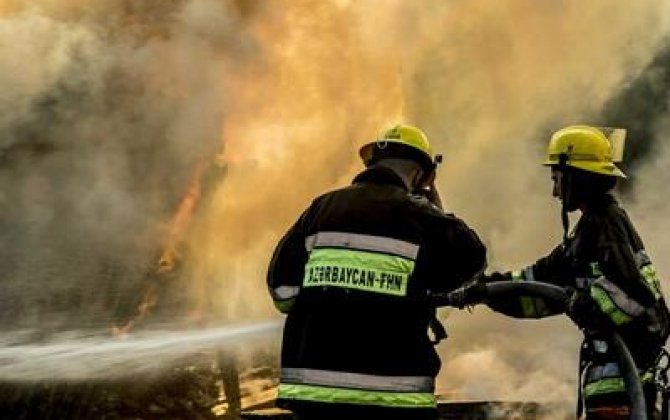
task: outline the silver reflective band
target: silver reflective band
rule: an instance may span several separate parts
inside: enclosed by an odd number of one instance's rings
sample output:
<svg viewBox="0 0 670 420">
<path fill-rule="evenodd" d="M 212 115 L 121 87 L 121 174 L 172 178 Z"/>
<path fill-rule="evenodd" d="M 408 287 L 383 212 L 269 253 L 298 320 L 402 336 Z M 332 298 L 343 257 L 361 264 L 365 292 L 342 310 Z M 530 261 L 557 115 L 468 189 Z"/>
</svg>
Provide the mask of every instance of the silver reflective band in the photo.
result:
<svg viewBox="0 0 670 420">
<path fill-rule="evenodd" d="M 575 279 L 577 288 L 582 289 L 587 289 L 597 280 L 596 278 L 588 277 L 579 277 Z"/>
<path fill-rule="evenodd" d="M 300 286 L 280 286 L 273 289 L 273 297 L 277 300 L 283 300 L 290 299 L 295 297 L 299 294 L 300 290 Z"/>
<path fill-rule="evenodd" d="M 617 363 L 610 362 L 602 365 L 591 366 L 587 368 L 587 373 L 585 379 L 585 383 L 594 382 L 602 379 L 611 378 L 616 378 L 621 376 L 621 374 Z M 646 370 L 641 369 L 637 369 L 641 377 Z"/>
<path fill-rule="evenodd" d="M 651 261 L 649 257 L 644 249 L 637 251 L 634 256 L 636 263 L 637 267 L 640 268 L 646 265 L 651 264 Z"/>
<path fill-rule="evenodd" d="M 592 382 L 606 378 L 620 377 L 620 372 L 617 363 L 608 363 L 604 365 L 594 366 L 588 367 L 588 372 L 586 376 L 586 382 Z"/>
<path fill-rule="evenodd" d="M 419 250 L 419 245 L 401 240 L 386 237 L 342 232 L 320 232 L 305 238 L 305 244 L 306 250 L 310 251 L 318 247 L 338 247 L 369 251 L 391 254 L 415 260 Z"/>
<path fill-rule="evenodd" d="M 608 350 L 608 343 L 602 340 L 593 340 L 592 342 L 595 352 L 603 354 L 607 352 Z"/>
<path fill-rule="evenodd" d="M 524 276 L 526 281 L 535 281 L 533 266 L 529 266 L 524 269 L 523 270 Z"/>
<path fill-rule="evenodd" d="M 286 383 L 318 385 L 323 386 L 383 391 L 414 392 L 434 392 L 434 379 L 431 377 L 409 376 L 383 376 L 344 372 L 313 369 L 291 368 L 282 368 L 281 373 L 281 381 Z"/>
<path fill-rule="evenodd" d="M 645 308 L 637 302 L 632 299 L 616 285 L 608 280 L 604 277 L 601 277 L 594 282 L 594 285 L 599 285 L 602 289 L 606 291 L 610 298 L 614 301 L 618 308 L 633 316 L 640 316 L 645 310 Z"/>
</svg>

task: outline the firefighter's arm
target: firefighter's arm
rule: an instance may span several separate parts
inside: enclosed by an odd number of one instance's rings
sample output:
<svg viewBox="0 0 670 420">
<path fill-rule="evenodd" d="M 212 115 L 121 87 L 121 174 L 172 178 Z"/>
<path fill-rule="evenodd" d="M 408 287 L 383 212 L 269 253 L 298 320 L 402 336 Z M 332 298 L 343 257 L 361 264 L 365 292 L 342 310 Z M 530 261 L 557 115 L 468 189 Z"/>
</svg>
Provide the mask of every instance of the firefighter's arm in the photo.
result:
<svg viewBox="0 0 670 420">
<path fill-rule="evenodd" d="M 304 267 L 308 257 L 305 244 L 304 225 L 307 211 L 300 218 L 288 231 L 279 242 L 274 252 L 268 268 L 267 277 L 267 284 L 271 297 L 276 308 L 282 313 L 288 313 L 300 291 L 304 273 Z"/>
<path fill-rule="evenodd" d="M 521 270 L 503 273 L 493 273 L 481 279 L 486 282 L 503 281 L 536 281 L 560 285 L 559 278 L 563 275 L 562 271 L 564 256 L 563 247 L 559 246 L 548 255 L 540 259 L 536 263 Z M 554 303 L 541 298 L 514 294 L 516 295 L 500 295 L 496 299 L 488 301 L 487 305 L 493 310 L 515 318 L 528 318 L 535 319 L 560 314 L 564 309 Z"/>
<path fill-rule="evenodd" d="M 637 317 L 642 315 L 656 303 L 654 293 L 647 283 L 637 263 L 635 253 L 628 239 L 625 229 L 615 223 L 608 223 L 601 227 L 601 235 L 598 245 L 598 259 L 596 268 L 599 276 L 590 286 L 589 293 L 599 308 L 609 319 L 616 326 L 627 324 Z"/>
<path fill-rule="evenodd" d="M 447 245 L 446 247 L 439 247 L 439 251 L 433 255 L 434 268 L 440 267 L 439 274 L 432 275 L 433 284 L 431 290 L 437 292 L 447 292 L 462 286 L 482 273 L 486 267 L 486 248 L 479 238 L 477 234 L 462 221 L 452 215 L 446 215 L 446 223 L 442 224 L 435 232 L 441 234 L 441 242 Z"/>
<path fill-rule="evenodd" d="M 462 285 L 483 273 L 487 265 L 486 252 L 486 248 L 476 233 L 463 222 L 461 222 L 456 231 L 457 246 L 454 252 L 454 257 L 455 279 Z"/>
</svg>

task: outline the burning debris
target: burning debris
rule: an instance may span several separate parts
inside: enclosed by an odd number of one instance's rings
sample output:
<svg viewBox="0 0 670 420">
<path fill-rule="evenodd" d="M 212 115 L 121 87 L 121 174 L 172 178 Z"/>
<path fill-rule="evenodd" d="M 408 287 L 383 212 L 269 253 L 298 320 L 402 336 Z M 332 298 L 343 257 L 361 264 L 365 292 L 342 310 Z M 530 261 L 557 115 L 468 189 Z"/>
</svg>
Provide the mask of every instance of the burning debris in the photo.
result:
<svg viewBox="0 0 670 420">
<path fill-rule="evenodd" d="M 4 418 L 122 419 L 212 419 L 216 418 L 239 419 L 240 409 L 231 408 L 231 402 L 225 398 L 217 366 L 213 364 L 211 354 L 201 354 L 181 361 L 178 366 L 154 376 L 98 381 L 20 383 L 0 381 L 0 409 Z M 242 397 L 245 404 L 258 405 L 259 398 L 264 392 L 272 390 L 272 377 L 276 377 L 278 371 L 267 368 L 263 370 L 254 369 L 243 373 Z"/>
</svg>

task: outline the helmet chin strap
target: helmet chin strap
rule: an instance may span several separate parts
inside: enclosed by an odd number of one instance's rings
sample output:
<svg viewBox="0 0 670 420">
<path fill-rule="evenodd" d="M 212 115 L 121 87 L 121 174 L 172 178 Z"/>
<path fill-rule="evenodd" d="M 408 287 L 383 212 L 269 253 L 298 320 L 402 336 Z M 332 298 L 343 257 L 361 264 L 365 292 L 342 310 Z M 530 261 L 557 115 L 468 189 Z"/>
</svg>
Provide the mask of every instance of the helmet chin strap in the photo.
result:
<svg viewBox="0 0 670 420">
<path fill-rule="evenodd" d="M 563 230 L 563 242 L 564 246 L 567 246 L 569 229 L 568 205 L 569 193 L 571 186 L 571 181 L 567 165 L 568 157 L 568 153 L 561 153 L 559 156 L 559 170 L 561 174 L 561 218 Z"/>
</svg>

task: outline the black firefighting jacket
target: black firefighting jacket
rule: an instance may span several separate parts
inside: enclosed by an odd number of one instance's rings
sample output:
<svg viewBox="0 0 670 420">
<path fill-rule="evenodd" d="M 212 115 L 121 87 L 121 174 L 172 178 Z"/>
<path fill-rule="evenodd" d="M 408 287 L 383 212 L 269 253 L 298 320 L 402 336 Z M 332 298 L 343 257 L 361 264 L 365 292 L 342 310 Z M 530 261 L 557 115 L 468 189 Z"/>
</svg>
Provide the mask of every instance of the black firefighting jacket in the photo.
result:
<svg viewBox="0 0 670 420">
<path fill-rule="evenodd" d="M 589 203 L 568 241 L 554 249 L 549 255 L 520 271 L 513 273 L 512 278 L 519 281 L 530 280 L 539 281 L 582 290 L 590 295 L 597 307 L 609 320 L 608 326 L 616 329 L 628 346 L 641 372 L 643 382 L 653 381 L 653 365 L 667 337 L 669 324 L 668 312 L 654 267 L 644 248 L 642 241 L 625 212 L 611 195 L 605 194 Z M 601 331 L 585 330 L 586 337 L 581 353 L 583 395 L 589 407 L 589 400 L 607 403 L 625 403 L 624 384 L 615 361 L 616 357 L 608 348 Z M 556 314 L 562 311 L 539 298 L 522 297 L 505 302 L 499 301 L 488 303 L 493 309 L 515 317 L 538 318 Z"/>
<path fill-rule="evenodd" d="M 446 214 L 423 198 L 410 195 L 401 179 L 390 169 L 378 166 L 367 169 L 355 178 L 352 185 L 318 197 L 280 241 L 270 263 L 267 280 L 270 293 L 278 309 L 288 315 L 284 329 L 279 404 L 290 407 L 292 403 L 304 401 L 418 408 L 434 407 L 434 379 L 441 363 L 426 333 L 433 309 L 427 299 L 427 290 L 450 291 L 460 286 L 485 268 L 485 248 L 475 233 L 462 221 L 450 214 Z"/>
</svg>

